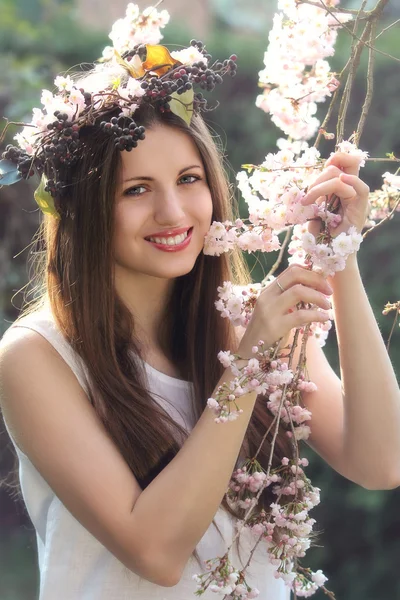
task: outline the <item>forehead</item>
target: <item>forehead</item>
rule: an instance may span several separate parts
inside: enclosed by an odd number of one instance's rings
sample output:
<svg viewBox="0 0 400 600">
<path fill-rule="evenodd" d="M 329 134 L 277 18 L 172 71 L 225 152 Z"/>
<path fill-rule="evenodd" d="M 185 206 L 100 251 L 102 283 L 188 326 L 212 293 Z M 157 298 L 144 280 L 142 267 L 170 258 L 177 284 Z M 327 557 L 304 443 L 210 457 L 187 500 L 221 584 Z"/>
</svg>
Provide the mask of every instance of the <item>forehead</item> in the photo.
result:
<svg viewBox="0 0 400 600">
<path fill-rule="evenodd" d="M 186 166 L 194 164 L 198 164 L 202 167 L 202 160 L 199 151 L 190 136 L 184 132 L 175 128 L 163 125 L 157 125 L 146 130 L 145 139 L 138 142 L 138 146 L 130 152 L 121 151 L 122 167 L 122 176 L 124 180 L 128 176 L 147 176 L 152 177 L 164 172 L 173 171 L 178 171 Z"/>
</svg>

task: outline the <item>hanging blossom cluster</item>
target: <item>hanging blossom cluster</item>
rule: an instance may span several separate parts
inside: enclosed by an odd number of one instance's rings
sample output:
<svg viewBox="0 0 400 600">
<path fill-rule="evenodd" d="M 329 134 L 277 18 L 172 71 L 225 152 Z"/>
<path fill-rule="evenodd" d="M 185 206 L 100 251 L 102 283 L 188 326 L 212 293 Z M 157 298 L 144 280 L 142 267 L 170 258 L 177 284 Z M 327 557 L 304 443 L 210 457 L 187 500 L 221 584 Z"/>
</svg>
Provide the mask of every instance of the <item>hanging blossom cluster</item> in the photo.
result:
<svg viewBox="0 0 400 600">
<path fill-rule="evenodd" d="M 251 600 L 257 598 L 260 592 L 257 588 L 252 588 L 246 583 L 243 572 L 234 568 L 229 559 L 228 554 L 226 554 L 221 558 L 205 560 L 205 567 L 206 573 L 199 575 L 194 575 L 193 578 L 197 584 L 197 590 L 194 595 L 201 596 L 207 589 L 224 597 L 228 596 L 231 600 Z"/>
<path fill-rule="evenodd" d="M 341 24 L 351 19 L 351 15 L 336 12 L 334 17 L 319 7 L 299 3 L 294 0 L 279 0 L 277 8 L 283 12 L 275 13 L 272 30 L 269 35 L 269 45 L 264 57 L 265 68 L 259 73 L 259 85 L 264 88 L 263 94 L 257 96 L 256 105 L 270 115 L 273 122 L 289 136 L 295 140 L 305 140 L 311 138 L 316 132 L 320 123 L 316 117 L 317 103 L 322 102 L 336 90 L 340 84 L 325 58 L 333 55 L 338 29 Z M 339 0 L 326 0 L 326 7 L 333 7 L 339 5 Z"/>
<path fill-rule="evenodd" d="M 218 358 L 223 366 L 230 369 L 235 376 L 233 380 L 224 383 L 217 388 L 215 396 L 208 399 L 207 405 L 216 415 L 215 422 L 220 423 L 236 419 L 242 411 L 237 408 L 236 400 L 242 395 L 252 392 L 266 396 L 266 402 L 270 411 L 281 419 L 282 425 L 287 427 L 287 437 L 293 437 L 297 440 L 309 438 L 310 428 L 304 423 L 311 419 L 311 412 L 300 405 L 301 397 L 301 392 L 314 392 L 317 388 L 315 384 L 305 379 L 304 373 L 299 373 L 295 375 L 286 362 L 279 357 L 276 348 L 265 348 L 264 343 L 261 339 L 257 345 L 252 348 L 254 357 L 247 361 L 245 366 L 238 366 L 241 357 L 228 351 L 219 351 Z"/>
<path fill-rule="evenodd" d="M 327 578 L 320 572 L 305 571 L 300 573 L 296 567 L 297 559 L 304 557 L 311 544 L 312 532 L 316 520 L 309 516 L 309 511 L 320 502 L 319 489 L 312 486 L 304 471 L 308 463 L 308 459 L 283 457 L 279 466 L 265 471 L 255 458 L 247 460 L 244 465 L 233 472 L 226 496 L 228 502 L 233 509 L 245 511 L 243 520 L 238 521 L 238 535 L 244 526 L 254 533 L 256 545 L 262 540 L 266 543 L 268 559 L 275 568 L 275 577 L 282 579 L 301 596 L 308 596 L 324 585 Z M 283 359 L 285 355 L 276 344 L 273 348 L 266 349 L 261 339 L 253 348 L 254 358 L 250 359 L 245 366 L 239 366 L 240 356 L 226 352 L 219 352 L 219 359 L 226 368 L 230 368 L 235 376 L 233 381 L 219 386 L 214 397 L 208 400 L 208 406 L 216 414 L 215 421 L 219 423 L 236 419 L 241 412 L 236 403 L 237 398 L 251 390 L 265 396 L 268 408 L 286 431 L 287 436 L 297 441 L 309 438 L 311 428 L 306 424 L 311 418 L 311 412 L 301 405 L 301 393 L 305 391 L 310 393 L 317 389 L 315 384 L 306 378 L 300 367 L 294 372 Z M 234 599 L 258 597 L 259 591 L 255 588 L 251 588 L 246 581 L 246 566 L 240 570 L 234 568 L 230 561 L 228 551 L 224 556 L 206 561 L 206 573 L 193 576 L 198 586 L 197 596 L 203 594 L 207 589 Z M 270 504 L 271 511 L 267 514 L 264 509 L 252 515 L 262 493 L 268 486 L 278 499 Z"/>
<path fill-rule="evenodd" d="M 328 580 L 319 570 L 315 573 L 309 571 L 308 576 L 296 573 L 293 561 L 303 557 L 310 546 L 310 538 L 315 520 L 309 517 L 309 511 L 320 502 L 320 489 L 312 486 L 310 479 L 306 477 L 303 467 L 307 467 L 309 463 L 306 458 L 291 459 L 284 457 L 278 467 L 270 470 L 269 477 L 256 460 L 249 460 L 244 466 L 233 473 L 227 495 L 228 501 L 233 508 L 249 509 L 255 506 L 259 495 L 265 488 L 270 487 L 273 494 L 277 496 L 277 501 L 270 504 L 271 512 L 268 514 L 263 510 L 258 514 L 247 519 L 246 525 L 258 540 L 266 540 L 269 560 L 276 568 L 275 576 L 282 579 L 288 584 L 294 587 L 299 596 L 307 596 L 312 589 L 312 594 Z M 277 502 L 284 499 L 282 505 Z"/>
</svg>

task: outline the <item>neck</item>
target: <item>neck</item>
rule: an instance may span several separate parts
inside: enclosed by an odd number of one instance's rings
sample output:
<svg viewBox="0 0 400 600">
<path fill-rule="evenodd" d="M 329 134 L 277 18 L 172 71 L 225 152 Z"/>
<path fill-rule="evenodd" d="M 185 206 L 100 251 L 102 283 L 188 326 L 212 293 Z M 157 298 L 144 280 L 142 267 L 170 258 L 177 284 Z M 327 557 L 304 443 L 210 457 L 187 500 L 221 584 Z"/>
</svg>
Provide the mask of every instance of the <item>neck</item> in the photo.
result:
<svg viewBox="0 0 400 600">
<path fill-rule="evenodd" d="M 133 315 L 135 328 L 135 336 L 139 341 L 144 351 L 153 349 L 159 349 L 159 334 L 163 316 L 171 293 L 174 280 L 159 278 L 141 274 L 128 272 L 118 267 L 115 274 L 115 285 L 118 295 Z"/>
</svg>

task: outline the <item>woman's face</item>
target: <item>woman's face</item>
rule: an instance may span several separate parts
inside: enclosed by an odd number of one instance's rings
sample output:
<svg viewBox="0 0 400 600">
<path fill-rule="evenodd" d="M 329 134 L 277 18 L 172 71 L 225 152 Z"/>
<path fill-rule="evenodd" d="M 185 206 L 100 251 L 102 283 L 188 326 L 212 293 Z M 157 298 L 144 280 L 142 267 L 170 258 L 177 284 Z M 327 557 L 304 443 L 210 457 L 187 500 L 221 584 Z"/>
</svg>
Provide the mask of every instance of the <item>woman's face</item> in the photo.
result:
<svg viewBox="0 0 400 600">
<path fill-rule="evenodd" d="M 212 215 L 212 200 L 201 158 L 196 146 L 187 134 L 168 126 L 157 125 L 146 131 L 146 137 L 131 152 L 121 151 L 122 165 L 120 179 L 116 193 L 115 210 L 115 258 L 117 270 L 169 279 L 183 275 L 191 271 L 204 244 L 204 237 L 210 227 Z"/>
</svg>

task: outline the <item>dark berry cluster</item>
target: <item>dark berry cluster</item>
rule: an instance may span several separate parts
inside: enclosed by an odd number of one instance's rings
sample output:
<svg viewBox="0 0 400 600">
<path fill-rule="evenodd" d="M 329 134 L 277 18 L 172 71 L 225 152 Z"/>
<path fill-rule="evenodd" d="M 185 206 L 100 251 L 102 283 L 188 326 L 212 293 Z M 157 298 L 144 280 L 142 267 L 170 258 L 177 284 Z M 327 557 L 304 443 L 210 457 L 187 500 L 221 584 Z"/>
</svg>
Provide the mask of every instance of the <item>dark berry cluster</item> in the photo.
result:
<svg viewBox="0 0 400 600">
<path fill-rule="evenodd" d="M 70 121 L 67 114 L 57 111 L 53 115 L 57 118 L 47 126 L 48 132 L 42 139 L 40 147 L 36 152 L 34 156 L 30 156 L 16 147 L 8 145 L 2 157 L 15 163 L 22 177 L 26 179 L 30 177 L 34 174 L 33 166 L 40 175 L 44 172 L 47 164 L 47 173 L 54 173 L 53 178 L 49 178 L 47 183 L 46 190 L 54 197 L 62 195 L 62 191 L 64 187 L 63 182 L 59 180 L 59 172 L 63 166 L 69 167 L 75 164 L 79 159 L 79 127 L 78 123 Z"/>
<path fill-rule="evenodd" d="M 110 121 L 102 121 L 99 126 L 102 130 L 115 136 L 115 147 L 119 150 L 123 150 L 130 151 L 137 146 L 139 140 L 143 140 L 145 137 L 145 128 L 136 124 L 134 120 L 128 117 L 121 116 L 120 118 L 112 117 Z"/>
<path fill-rule="evenodd" d="M 32 167 L 32 158 L 25 152 L 17 147 L 11 145 L 7 145 L 5 151 L 2 155 L 2 158 L 16 164 L 19 172 L 24 179 L 28 178 L 34 174 Z"/>
<path fill-rule="evenodd" d="M 144 44 L 138 44 L 131 50 L 124 53 L 122 57 L 123 58 L 128 62 L 130 62 L 133 57 L 133 56 L 138 55 L 142 62 L 145 62 L 147 57 L 147 52 L 146 45 Z"/>
<path fill-rule="evenodd" d="M 79 146 L 79 125 L 68 119 L 68 114 L 57 111 L 54 114 L 57 119 L 47 126 L 51 134 L 44 139 L 43 152 L 45 159 L 51 161 L 56 170 L 60 165 L 70 166 L 74 165 L 78 160 L 78 156 L 76 152 Z"/>
<path fill-rule="evenodd" d="M 64 186 L 62 182 L 60 181 L 56 181 L 53 179 L 48 179 L 45 187 L 45 191 L 51 193 L 49 194 L 55 198 L 63 195 Z"/>
</svg>

